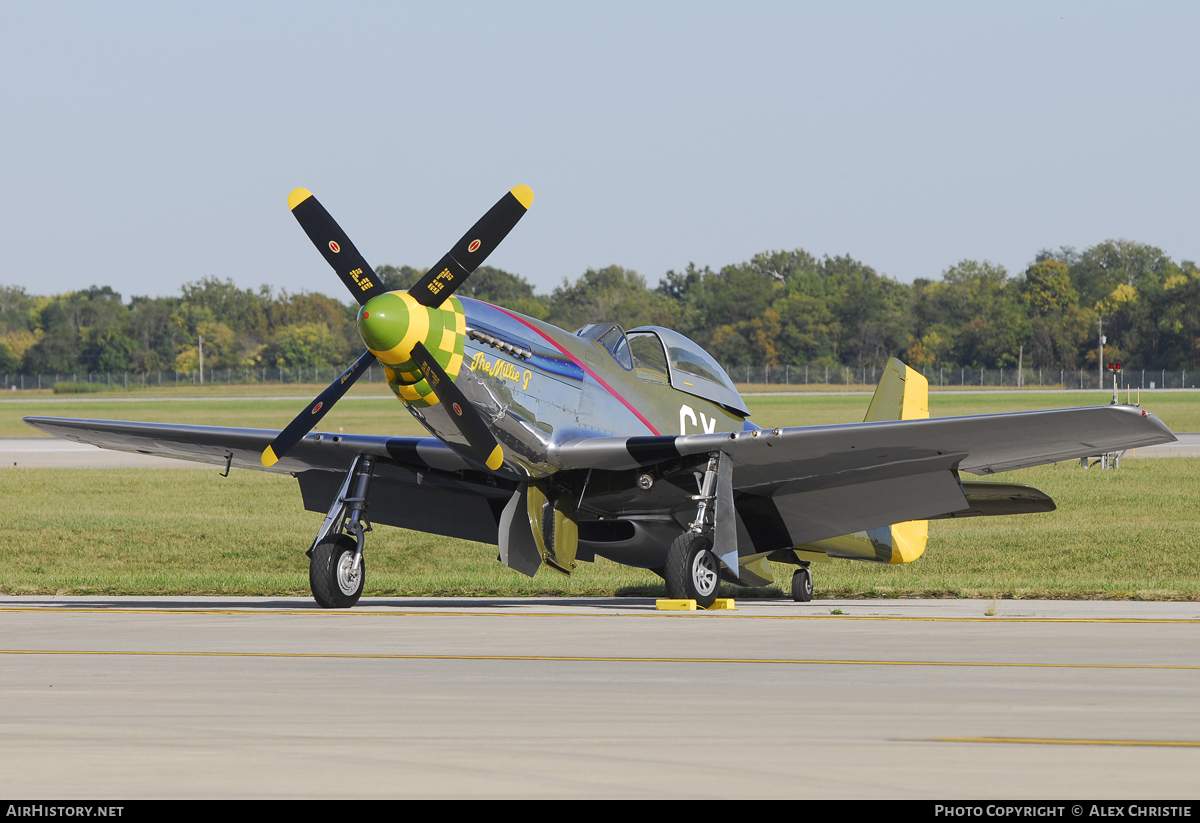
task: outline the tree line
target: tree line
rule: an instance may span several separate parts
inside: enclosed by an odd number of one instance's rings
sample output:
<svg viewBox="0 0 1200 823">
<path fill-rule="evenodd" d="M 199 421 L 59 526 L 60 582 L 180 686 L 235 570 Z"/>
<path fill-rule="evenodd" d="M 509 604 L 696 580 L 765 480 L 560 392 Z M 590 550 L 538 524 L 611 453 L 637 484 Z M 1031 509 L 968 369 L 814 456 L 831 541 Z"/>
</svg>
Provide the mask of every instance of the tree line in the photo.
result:
<svg viewBox="0 0 1200 823">
<path fill-rule="evenodd" d="M 1105 334 L 1104 361 L 1117 360 L 1131 368 L 1184 369 L 1200 366 L 1200 269 L 1193 261 L 1174 262 L 1159 248 L 1131 241 L 1108 240 L 1079 252 L 1069 247 L 1043 251 L 1017 275 L 987 261 L 963 260 L 933 278 L 903 284 L 848 256 L 818 258 L 801 249 L 761 253 L 748 261 L 715 270 L 693 266 L 667 273 L 653 287 L 636 271 L 618 266 L 593 269 L 543 295 L 519 275 L 484 265 L 461 287 L 460 294 L 492 302 L 571 330 L 592 322 L 616 322 L 627 328 L 647 324 L 669 326 L 692 338 L 725 365 L 787 365 L 872 366 L 896 355 L 915 367 L 978 368 L 1026 367 L 1054 369 L 1097 367 L 1100 333 Z M 354 325 L 357 306 L 317 294 L 239 288 L 232 280 L 209 277 L 183 286 L 179 296 L 124 300 L 108 285 L 60 295 L 31 296 L 20 286 L 0 286 L 0 374 L 34 373 L 196 371 L 198 338 L 203 337 L 206 369 L 325 368 L 347 364 L 361 349 Z M 425 272 L 409 267 L 381 266 L 376 273 L 390 289 L 407 289 Z"/>
</svg>

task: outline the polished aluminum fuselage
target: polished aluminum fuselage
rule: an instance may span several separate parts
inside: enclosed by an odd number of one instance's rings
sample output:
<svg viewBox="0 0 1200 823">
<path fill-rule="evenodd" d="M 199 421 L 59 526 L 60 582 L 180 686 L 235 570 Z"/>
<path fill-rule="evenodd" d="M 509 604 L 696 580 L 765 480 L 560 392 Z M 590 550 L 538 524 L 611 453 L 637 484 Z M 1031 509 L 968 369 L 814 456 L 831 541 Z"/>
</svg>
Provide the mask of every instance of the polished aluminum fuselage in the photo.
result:
<svg viewBox="0 0 1200 823">
<path fill-rule="evenodd" d="M 665 383 L 639 378 L 637 369 L 626 370 L 597 340 L 582 338 L 549 324 L 471 298 L 462 298 L 467 320 L 468 338 L 456 383 L 483 416 L 505 450 L 505 470 L 519 476 L 537 478 L 557 471 L 552 452 L 556 446 L 582 438 L 611 436 L 632 437 L 742 431 L 746 424 L 744 418 L 706 399 L 682 392 Z M 432 434 L 451 444 L 466 445 L 446 410 L 440 405 L 408 409 Z M 508 345 L 498 346 L 483 340 L 488 339 Z"/>
</svg>

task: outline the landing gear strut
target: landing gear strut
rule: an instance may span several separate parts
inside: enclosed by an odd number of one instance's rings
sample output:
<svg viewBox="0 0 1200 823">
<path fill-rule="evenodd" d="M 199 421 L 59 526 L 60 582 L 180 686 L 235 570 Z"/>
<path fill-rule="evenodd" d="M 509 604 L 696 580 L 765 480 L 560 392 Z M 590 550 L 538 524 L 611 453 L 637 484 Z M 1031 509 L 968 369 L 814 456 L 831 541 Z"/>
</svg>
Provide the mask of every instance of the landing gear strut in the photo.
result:
<svg viewBox="0 0 1200 823">
<path fill-rule="evenodd" d="M 676 538 L 668 550 L 664 572 L 668 598 L 695 600 L 698 606 L 706 608 L 713 604 L 719 591 L 721 579 L 721 560 L 713 550 L 715 539 L 732 544 L 720 547 L 723 552 L 732 549 L 731 562 L 734 573 L 737 569 L 736 536 L 728 527 L 732 525 L 732 512 L 720 514 L 721 502 L 718 498 L 719 466 L 723 456 L 715 452 L 710 457 L 701 485 L 700 493 L 691 498 L 698 502 L 697 513 L 687 532 Z"/>
<path fill-rule="evenodd" d="M 360 599 L 365 583 L 364 534 L 372 529 L 365 515 L 367 505 L 366 501 L 373 464 L 373 457 L 360 455 L 355 458 L 318 534 L 308 553 L 310 560 L 310 587 L 315 600 L 323 608 L 350 608 Z"/>
</svg>

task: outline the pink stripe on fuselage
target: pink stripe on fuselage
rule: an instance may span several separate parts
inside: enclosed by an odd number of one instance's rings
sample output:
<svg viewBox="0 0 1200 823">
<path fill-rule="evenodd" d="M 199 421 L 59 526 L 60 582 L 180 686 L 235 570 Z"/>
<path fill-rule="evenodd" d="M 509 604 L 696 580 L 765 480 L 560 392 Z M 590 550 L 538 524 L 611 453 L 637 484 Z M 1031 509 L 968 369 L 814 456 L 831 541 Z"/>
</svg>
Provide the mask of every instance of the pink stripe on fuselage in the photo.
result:
<svg viewBox="0 0 1200 823">
<path fill-rule="evenodd" d="M 597 374 L 551 337 L 539 329 L 518 316 L 498 306 L 493 307 L 532 330 L 581 368 L 624 405 L 629 410 L 656 436 L 661 436 L 659 431 L 628 401 Z"/>
</svg>

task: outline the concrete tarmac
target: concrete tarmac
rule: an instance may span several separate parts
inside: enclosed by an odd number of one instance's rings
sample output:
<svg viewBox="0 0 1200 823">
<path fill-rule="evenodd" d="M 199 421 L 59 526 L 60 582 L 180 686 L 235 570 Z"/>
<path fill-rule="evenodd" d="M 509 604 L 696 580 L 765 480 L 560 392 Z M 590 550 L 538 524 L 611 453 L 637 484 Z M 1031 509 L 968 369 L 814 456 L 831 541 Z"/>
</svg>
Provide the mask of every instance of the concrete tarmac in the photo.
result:
<svg viewBox="0 0 1200 823">
<path fill-rule="evenodd" d="M 307 598 L 152 598 L 0 597 L 0 793 L 42 799 L 77 797 L 654 797 L 1195 798 L 1200 777 L 1200 603 L 1024 601 L 739 601 L 737 612 L 658 612 L 644 599 L 367 599 L 352 611 L 321 611 Z"/>
</svg>

